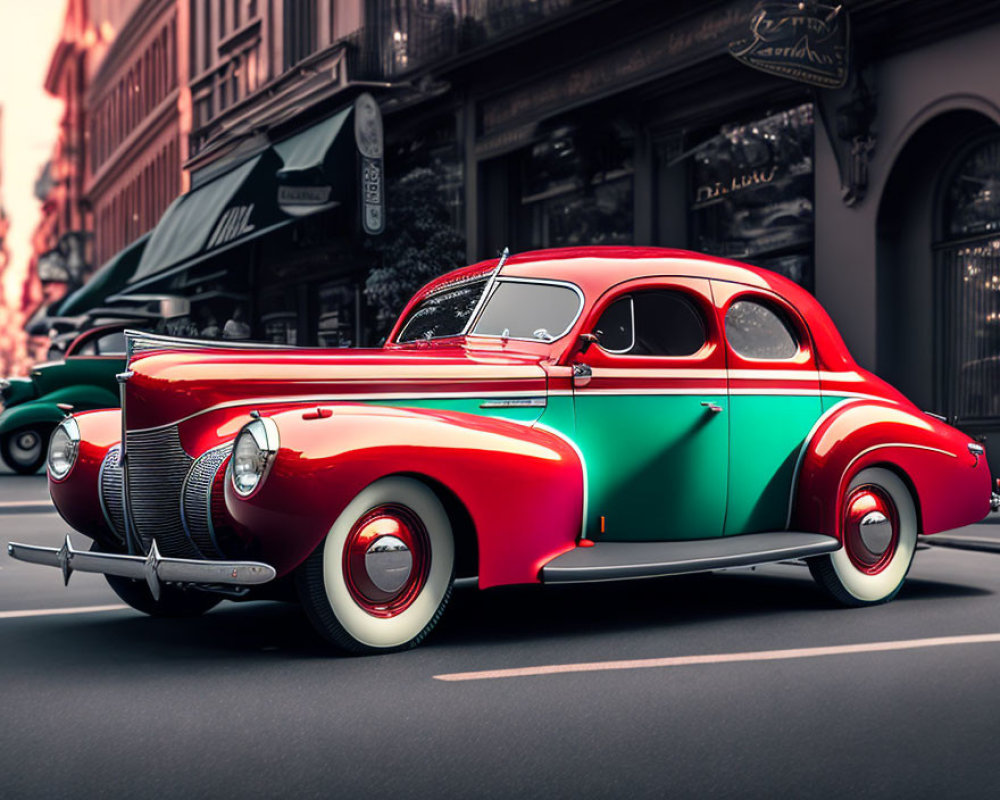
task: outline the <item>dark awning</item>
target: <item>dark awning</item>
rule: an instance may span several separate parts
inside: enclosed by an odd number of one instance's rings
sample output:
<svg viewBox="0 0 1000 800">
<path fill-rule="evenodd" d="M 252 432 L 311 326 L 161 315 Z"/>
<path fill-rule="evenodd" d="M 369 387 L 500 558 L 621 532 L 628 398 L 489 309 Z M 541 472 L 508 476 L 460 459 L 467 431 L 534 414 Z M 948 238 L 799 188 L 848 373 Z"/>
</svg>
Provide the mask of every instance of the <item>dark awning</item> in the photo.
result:
<svg viewBox="0 0 1000 800">
<path fill-rule="evenodd" d="M 104 303 L 105 299 L 119 291 L 124 287 L 135 272 L 150 236 L 147 233 L 119 252 L 94 273 L 84 286 L 70 294 L 56 309 L 56 316 L 63 317 L 80 315 Z"/>
<path fill-rule="evenodd" d="M 275 170 L 279 165 L 277 157 L 269 149 L 176 199 L 167 210 L 152 233 L 135 273 L 129 281 L 129 285 L 138 283 L 164 272 L 207 256 L 211 252 L 249 239 L 266 229 L 279 224 L 286 219 L 277 206 L 273 191 Z"/>
<path fill-rule="evenodd" d="M 277 174 L 279 207 L 286 213 L 293 216 L 304 216 L 348 201 L 356 184 L 356 167 L 353 153 L 354 143 L 349 122 L 353 117 L 353 105 L 289 138 L 275 144 L 274 149 L 283 163 Z"/>
</svg>

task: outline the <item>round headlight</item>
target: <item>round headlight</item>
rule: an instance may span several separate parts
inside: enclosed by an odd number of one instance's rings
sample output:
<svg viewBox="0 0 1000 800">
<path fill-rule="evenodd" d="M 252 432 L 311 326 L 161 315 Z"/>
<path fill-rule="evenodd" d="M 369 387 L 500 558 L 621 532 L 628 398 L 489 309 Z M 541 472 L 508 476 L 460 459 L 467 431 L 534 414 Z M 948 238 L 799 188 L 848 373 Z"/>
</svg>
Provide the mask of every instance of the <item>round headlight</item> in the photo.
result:
<svg viewBox="0 0 1000 800">
<path fill-rule="evenodd" d="M 56 480 L 62 480 L 68 475 L 75 463 L 79 451 L 80 431 L 77 422 L 73 416 L 65 418 L 57 427 L 50 438 L 48 454 L 48 469 L 52 478 Z"/>
<path fill-rule="evenodd" d="M 257 418 L 245 426 L 236 437 L 231 464 L 233 487 L 240 496 L 248 496 L 257 488 L 263 478 L 270 463 L 278 448 L 278 433 L 276 424 L 269 418 Z"/>
</svg>

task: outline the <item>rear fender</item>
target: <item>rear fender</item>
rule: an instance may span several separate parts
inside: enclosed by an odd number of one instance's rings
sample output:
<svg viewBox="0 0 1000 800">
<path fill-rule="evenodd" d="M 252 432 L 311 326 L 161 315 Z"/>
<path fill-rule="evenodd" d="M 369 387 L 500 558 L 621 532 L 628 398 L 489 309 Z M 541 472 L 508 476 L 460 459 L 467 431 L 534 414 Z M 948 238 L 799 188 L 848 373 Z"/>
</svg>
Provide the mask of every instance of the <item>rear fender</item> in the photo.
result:
<svg viewBox="0 0 1000 800">
<path fill-rule="evenodd" d="M 542 564 L 574 546 L 582 523 L 583 481 L 582 463 L 571 444 L 557 434 L 506 420 L 453 412 L 344 404 L 323 406 L 333 414 L 317 418 L 315 407 L 272 414 L 280 435 L 280 449 L 260 488 L 247 499 L 239 498 L 228 479 L 225 483 L 225 504 L 232 518 L 259 541 L 262 558 L 284 575 L 302 562 L 324 537 L 343 509 L 365 486 L 389 474 L 407 474 L 447 488 L 462 504 L 471 518 L 478 545 L 480 586 L 538 582 Z"/>
<path fill-rule="evenodd" d="M 822 422 L 806 445 L 801 459 L 792 507 L 791 528 L 840 536 L 838 517 L 847 487 L 854 476 L 867 467 L 882 466 L 897 472 L 911 488 L 917 508 L 921 534 L 931 534 L 979 521 L 989 512 L 990 474 L 985 457 L 976 458 L 968 449 L 971 439 L 959 431 L 936 419 L 898 404 L 876 401 L 850 401 L 839 406 Z"/>
</svg>

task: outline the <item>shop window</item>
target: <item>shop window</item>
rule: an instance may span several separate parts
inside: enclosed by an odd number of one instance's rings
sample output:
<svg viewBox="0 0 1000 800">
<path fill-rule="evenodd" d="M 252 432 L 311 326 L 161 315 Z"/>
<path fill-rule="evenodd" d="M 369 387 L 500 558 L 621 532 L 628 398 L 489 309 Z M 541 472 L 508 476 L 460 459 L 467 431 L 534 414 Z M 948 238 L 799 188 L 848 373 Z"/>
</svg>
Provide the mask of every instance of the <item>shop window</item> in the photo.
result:
<svg viewBox="0 0 1000 800">
<path fill-rule="evenodd" d="M 940 391 L 947 413 L 961 424 L 1000 420 L 1000 258 L 1000 137 L 995 137 L 972 147 L 957 159 L 946 182 L 941 212 L 943 239 L 936 247 L 936 262 L 940 291 L 943 369 L 940 375 Z"/>
<path fill-rule="evenodd" d="M 351 347 L 356 345 L 356 323 L 358 307 L 358 290 L 353 281 L 341 280 L 321 284 L 317 291 L 318 313 L 316 321 L 316 340 L 320 347 Z"/>
<path fill-rule="evenodd" d="M 779 272 L 810 290 L 813 286 L 814 192 L 813 167 L 813 144 L 814 124 L 812 103 L 742 124 L 724 125 L 719 133 L 696 148 L 692 156 L 690 200 L 690 222 L 694 247 L 702 252 L 741 260 Z"/>
<path fill-rule="evenodd" d="M 589 122 L 585 124 L 560 126 L 522 155 L 520 166 L 521 180 L 518 246 L 523 248 L 586 245 L 631 244 L 633 237 L 633 144 L 631 132 L 624 126 L 612 123 L 598 124 Z"/>
<path fill-rule="evenodd" d="M 692 355 L 702 348 L 707 340 L 706 328 L 703 316 L 693 302 L 679 292 L 658 290 L 642 292 L 620 298 L 605 310 L 595 327 L 599 347 L 612 354 L 681 357 Z"/>
<path fill-rule="evenodd" d="M 725 320 L 726 337 L 732 350 L 742 357 L 752 359 L 785 360 L 793 358 L 798 351 L 797 341 L 789 325 L 778 312 L 760 303 L 750 300 L 741 300 L 732 304 L 726 313 Z"/>
</svg>

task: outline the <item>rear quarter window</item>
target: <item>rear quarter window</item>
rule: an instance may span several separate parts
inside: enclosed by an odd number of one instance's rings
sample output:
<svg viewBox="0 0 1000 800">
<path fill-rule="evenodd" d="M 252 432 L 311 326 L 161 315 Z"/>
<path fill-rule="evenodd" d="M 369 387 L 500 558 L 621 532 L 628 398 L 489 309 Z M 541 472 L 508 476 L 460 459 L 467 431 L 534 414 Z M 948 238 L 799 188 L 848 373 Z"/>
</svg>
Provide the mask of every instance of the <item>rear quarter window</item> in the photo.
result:
<svg viewBox="0 0 1000 800">
<path fill-rule="evenodd" d="M 732 304 L 726 312 L 725 321 L 726 336 L 730 346 L 736 354 L 749 359 L 778 360 L 786 360 L 794 358 L 799 349 L 798 340 L 790 324 L 781 312 L 762 303 L 752 300 L 738 300 Z"/>
</svg>

